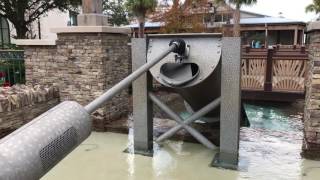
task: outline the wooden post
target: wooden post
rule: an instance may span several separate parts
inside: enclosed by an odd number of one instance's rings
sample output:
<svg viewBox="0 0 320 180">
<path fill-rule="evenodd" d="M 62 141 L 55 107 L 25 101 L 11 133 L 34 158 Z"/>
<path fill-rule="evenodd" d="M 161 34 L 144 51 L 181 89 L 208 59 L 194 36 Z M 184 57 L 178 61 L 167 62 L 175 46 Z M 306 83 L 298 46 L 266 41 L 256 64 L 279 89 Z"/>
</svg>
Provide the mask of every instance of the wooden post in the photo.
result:
<svg viewBox="0 0 320 180">
<path fill-rule="evenodd" d="M 295 28 L 294 33 L 294 45 L 297 45 L 298 39 L 298 30 L 299 29 Z"/>
<path fill-rule="evenodd" d="M 268 49 L 267 52 L 267 60 L 266 73 L 264 87 L 264 91 L 272 91 L 272 82 L 273 70 L 272 72 L 273 64 L 273 60 L 272 55 L 273 57 L 273 51 L 274 53 L 273 49 Z"/>
<path fill-rule="evenodd" d="M 268 42 L 269 44 L 268 39 L 268 26 L 269 25 L 265 24 L 265 48 L 268 48 Z"/>
<path fill-rule="evenodd" d="M 303 45 L 305 40 L 304 38 L 305 34 L 305 30 L 303 29 L 301 33 L 301 45 Z"/>
</svg>

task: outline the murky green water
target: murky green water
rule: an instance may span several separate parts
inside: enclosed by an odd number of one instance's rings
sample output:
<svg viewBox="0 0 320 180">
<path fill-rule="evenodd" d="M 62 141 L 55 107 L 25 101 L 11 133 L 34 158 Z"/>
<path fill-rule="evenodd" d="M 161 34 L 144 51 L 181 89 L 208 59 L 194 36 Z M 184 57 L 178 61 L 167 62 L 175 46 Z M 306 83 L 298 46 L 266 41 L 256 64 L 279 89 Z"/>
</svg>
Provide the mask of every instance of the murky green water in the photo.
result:
<svg viewBox="0 0 320 180">
<path fill-rule="evenodd" d="M 128 147 L 132 147 L 132 130 L 129 135 L 110 133 L 94 133 L 80 146 L 44 177 L 42 180 L 74 180 L 119 180 L 148 180 L 152 179 L 169 180 L 204 180 L 209 179 L 226 180 L 251 179 L 258 180 L 305 179 L 316 180 L 320 179 L 320 162 L 307 160 L 300 157 L 302 138 L 301 112 L 291 106 L 271 106 L 263 104 L 264 108 L 260 105 L 246 104 L 248 115 L 251 122 L 251 127 L 246 127 L 241 129 L 240 153 L 240 171 L 234 171 L 208 167 L 216 152 L 207 149 L 199 144 L 187 143 L 180 141 L 167 141 L 160 147 L 155 144 L 155 153 L 153 158 L 125 153 L 121 152 Z"/>
</svg>

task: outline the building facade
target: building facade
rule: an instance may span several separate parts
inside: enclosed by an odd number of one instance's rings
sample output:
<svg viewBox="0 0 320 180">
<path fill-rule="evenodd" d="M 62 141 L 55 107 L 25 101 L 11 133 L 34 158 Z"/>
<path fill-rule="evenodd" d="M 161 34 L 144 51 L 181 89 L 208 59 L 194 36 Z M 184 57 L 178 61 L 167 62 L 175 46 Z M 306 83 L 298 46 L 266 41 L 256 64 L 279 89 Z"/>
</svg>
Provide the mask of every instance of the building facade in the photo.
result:
<svg viewBox="0 0 320 180">
<path fill-rule="evenodd" d="M 242 42 L 244 44 L 250 45 L 254 42 L 259 42 L 261 47 L 265 46 L 274 45 L 300 45 L 304 44 L 304 30 L 306 27 L 306 23 L 301 21 L 293 20 L 282 17 L 273 17 L 266 15 L 254 13 L 246 11 L 241 11 L 241 19 L 240 19 Z M 232 36 L 233 32 L 233 17 L 234 9 L 227 5 L 216 5 L 212 3 L 205 8 L 202 8 L 202 12 L 198 10 L 200 9 L 192 10 L 193 16 L 201 16 L 200 20 L 205 26 L 204 32 L 209 32 L 222 33 L 226 36 Z M 163 22 L 148 21 L 145 26 L 146 28 L 146 33 L 154 34 L 157 33 L 161 33 L 161 28 L 167 25 Z M 139 24 L 135 23 L 128 26 L 128 27 L 132 28 L 134 35 L 137 35 L 138 29 L 138 25 Z"/>
</svg>

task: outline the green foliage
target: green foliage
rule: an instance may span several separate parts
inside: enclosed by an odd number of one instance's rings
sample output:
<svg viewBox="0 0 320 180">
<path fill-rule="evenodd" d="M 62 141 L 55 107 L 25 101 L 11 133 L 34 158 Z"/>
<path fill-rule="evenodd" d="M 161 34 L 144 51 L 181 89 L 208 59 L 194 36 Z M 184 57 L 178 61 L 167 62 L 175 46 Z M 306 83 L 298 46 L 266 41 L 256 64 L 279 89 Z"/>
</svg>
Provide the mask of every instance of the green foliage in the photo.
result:
<svg viewBox="0 0 320 180">
<path fill-rule="evenodd" d="M 124 0 L 105 0 L 103 1 L 103 5 L 104 13 L 106 13 L 108 15 L 110 24 L 119 26 L 121 25 L 125 25 L 129 24 L 128 18 L 128 14 L 124 6 Z"/>
<path fill-rule="evenodd" d="M 305 10 L 307 12 L 316 12 L 314 13 L 319 14 L 320 12 L 320 0 L 313 0 L 313 4 L 308 5 Z"/>
<path fill-rule="evenodd" d="M 161 32 L 164 33 L 198 33 L 205 32 L 206 28 L 203 22 L 203 17 L 201 14 L 200 16 L 192 12 L 196 11 L 205 12 L 206 12 L 206 6 L 209 2 L 206 0 L 186 0 L 183 4 L 182 2 L 181 4 L 179 0 L 173 0 L 173 4 L 169 10 L 164 12 L 161 12 L 152 19 L 156 21 L 164 22 L 165 26 L 161 28 Z"/>
<path fill-rule="evenodd" d="M 150 12 L 154 11 L 154 10 L 157 5 L 157 0 L 127 0 L 127 2 L 125 4 L 129 12 L 131 12 L 134 16 L 138 17 L 142 17 L 145 18 L 145 17 L 148 12 Z"/>
<path fill-rule="evenodd" d="M 25 39 L 28 28 L 29 25 L 40 17 L 46 15 L 47 12 L 53 9 L 58 9 L 62 11 L 71 10 L 75 11 L 80 4 L 81 4 L 81 0 L 0 0 L 0 15 L 8 19 L 14 26 L 17 32 L 17 37 L 15 38 Z"/>
<path fill-rule="evenodd" d="M 145 26 L 144 26 L 146 15 L 147 13 L 152 12 L 154 11 L 157 5 L 157 0 L 127 0 L 127 2 L 125 4 L 126 7 L 129 13 L 130 13 L 138 19 L 139 23 L 139 37 L 144 37 L 144 30 Z"/>
<path fill-rule="evenodd" d="M 6 60 L 0 59 L 0 87 L 3 86 L 8 83 L 8 85 L 19 84 L 24 84 L 25 82 L 25 67 L 22 59 L 14 59 Z"/>
<path fill-rule="evenodd" d="M 256 0 L 229 0 L 229 3 L 235 5 L 237 7 L 241 7 L 243 5 L 251 5 L 256 3 L 258 1 Z M 226 3 L 226 0 L 215 0 L 215 2 L 220 3 Z"/>
<path fill-rule="evenodd" d="M 235 11 L 233 17 L 234 22 L 233 29 L 233 35 L 236 37 L 240 37 L 240 9 L 242 5 L 251 5 L 257 3 L 257 0 L 229 0 L 228 2 L 231 4 L 235 5 Z M 215 2 L 220 3 L 226 3 L 226 0 L 215 0 Z"/>
</svg>

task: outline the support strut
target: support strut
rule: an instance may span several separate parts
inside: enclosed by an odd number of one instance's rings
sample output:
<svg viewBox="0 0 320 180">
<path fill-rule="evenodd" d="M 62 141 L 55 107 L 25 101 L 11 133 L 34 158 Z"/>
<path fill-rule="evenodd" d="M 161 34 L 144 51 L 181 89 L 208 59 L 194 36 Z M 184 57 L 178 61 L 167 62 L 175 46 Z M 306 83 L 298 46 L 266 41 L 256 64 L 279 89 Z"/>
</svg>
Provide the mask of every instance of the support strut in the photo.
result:
<svg viewBox="0 0 320 180">
<path fill-rule="evenodd" d="M 165 104 L 157 97 L 152 93 L 150 91 L 149 95 L 150 99 L 161 109 L 174 120 L 185 129 L 195 138 L 205 146 L 210 149 L 214 150 L 218 148 L 205 137 L 199 132 L 192 127 L 186 124 L 184 124 L 183 119 L 171 109 Z"/>
</svg>

